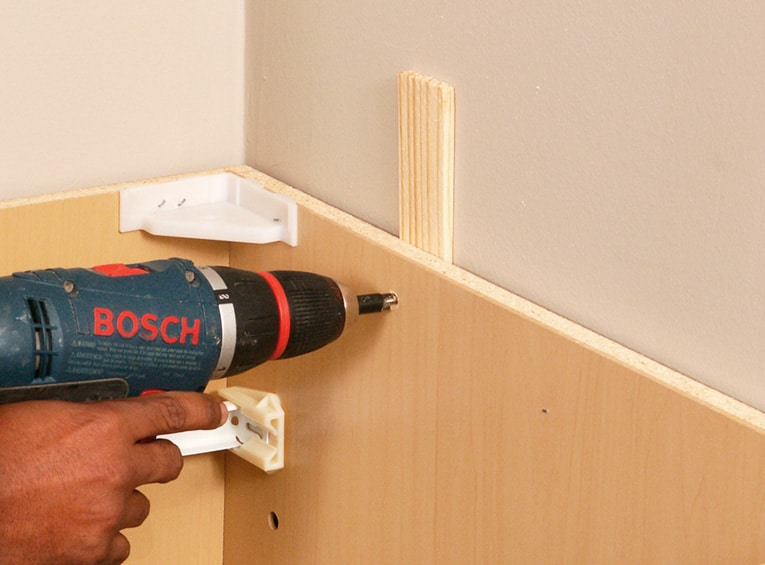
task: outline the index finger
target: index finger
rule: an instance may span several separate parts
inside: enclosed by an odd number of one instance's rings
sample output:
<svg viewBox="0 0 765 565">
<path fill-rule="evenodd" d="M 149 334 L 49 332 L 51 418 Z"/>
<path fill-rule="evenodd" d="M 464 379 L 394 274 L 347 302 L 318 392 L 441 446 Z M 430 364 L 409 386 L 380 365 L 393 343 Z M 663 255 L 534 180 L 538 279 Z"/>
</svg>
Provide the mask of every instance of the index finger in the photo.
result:
<svg viewBox="0 0 765 565">
<path fill-rule="evenodd" d="M 212 429 L 221 425 L 226 421 L 228 412 L 222 402 L 208 395 L 192 392 L 163 392 L 117 402 L 124 413 L 127 433 L 136 441 L 163 434 L 202 429 Z"/>
</svg>

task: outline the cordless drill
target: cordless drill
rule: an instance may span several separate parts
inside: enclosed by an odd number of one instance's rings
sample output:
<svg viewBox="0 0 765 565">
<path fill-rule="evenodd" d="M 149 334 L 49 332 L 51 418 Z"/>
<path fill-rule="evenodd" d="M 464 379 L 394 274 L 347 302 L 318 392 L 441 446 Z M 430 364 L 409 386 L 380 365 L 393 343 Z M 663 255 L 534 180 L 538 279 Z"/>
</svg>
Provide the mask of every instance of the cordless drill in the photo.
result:
<svg viewBox="0 0 765 565">
<path fill-rule="evenodd" d="M 198 267 L 188 260 L 175 258 L 134 264 L 112 264 L 92 268 L 52 269 L 27 271 L 0 278 L 0 403 L 31 399 L 94 400 L 138 395 L 155 390 L 204 390 L 209 380 L 238 374 L 271 359 L 283 359 L 311 352 L 337 339 L 357 315 L 388 310 L 398 302 L 395 293 L 355 295 L 329 277 L 298 271 L 273 271 L 256 273 L 227 267 Z"/>
</svg>

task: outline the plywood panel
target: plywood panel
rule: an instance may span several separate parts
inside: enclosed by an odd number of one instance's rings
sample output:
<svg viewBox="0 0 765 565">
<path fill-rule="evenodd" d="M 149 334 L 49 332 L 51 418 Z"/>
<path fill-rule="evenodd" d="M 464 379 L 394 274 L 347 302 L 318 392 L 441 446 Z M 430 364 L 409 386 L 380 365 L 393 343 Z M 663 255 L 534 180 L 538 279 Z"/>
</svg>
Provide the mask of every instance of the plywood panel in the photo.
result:
<svg viewBox="0 0 765 565">
<path fill-rule="evenodd" d="M 265 364 L 235 381 L 281 394 L 287 413 L 287 468 L 269 477 L 230 456 L 227 461 L 224 563 L 313 563 L 755 563 L 765 561 L 765 440 L 762 414 L 623 348 L 254 172 L 278 191 L 289 192 L 301 202 L 301 243 L 297 248 L 232 246 L 231 265 L 251 269 L 296 268 L 314 270 L 346 281 L 361 291 L 396 290 L 402 306 L 391 314 L 363 319 L 338 342 L 302 358 Z M 280 519 L 275 531 L 267 518 L 274 511 Z"/>
<path fill-rule="evenodd" d="M 152 237 L 141 233 L 118 234 L 118 186 L 42 198 L 0 203 L 0 276 L 17 270 L 37 268 L 86 266 L 114 262 L 128 262 L 175 256 L 187 257 L 201 264 L 228 264 L 228 245 L 220 242 L 204 242 Z M 189 457 L 179 480 L 169 485 L 156 485 L 142 488 L 152 502 L 152 513 L 143 527 L 125 532 L 132 544 L 131 564 L 207 565 L 221 562 L 222 547 L 223 493 L 223 457 L 219 454 Z"/>
</svg>

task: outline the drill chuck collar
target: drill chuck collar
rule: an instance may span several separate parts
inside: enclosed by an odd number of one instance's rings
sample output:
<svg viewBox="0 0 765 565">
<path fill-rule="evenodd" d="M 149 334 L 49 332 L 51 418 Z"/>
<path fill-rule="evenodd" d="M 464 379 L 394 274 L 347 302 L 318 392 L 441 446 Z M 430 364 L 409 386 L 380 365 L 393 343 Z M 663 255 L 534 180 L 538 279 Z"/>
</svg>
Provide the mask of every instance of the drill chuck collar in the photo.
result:
<svg viewBox="0 0 765 565">
<path fill-rule="evenodd" d="M 227 267 L 204 267 L 199 269 L 215 290 L 224 329 L 235 328 L 231 331 L 224 331 L 221 355 L 216 376 L 229 376 L 240 373 L 271 359 L 284 359 L 313 351 L 337 339 L 345 327 L 347 313 L 345 296 L 340 286 L 328 277 L 300 271 L 276 271 L 256 273 Z"/>
</svg>

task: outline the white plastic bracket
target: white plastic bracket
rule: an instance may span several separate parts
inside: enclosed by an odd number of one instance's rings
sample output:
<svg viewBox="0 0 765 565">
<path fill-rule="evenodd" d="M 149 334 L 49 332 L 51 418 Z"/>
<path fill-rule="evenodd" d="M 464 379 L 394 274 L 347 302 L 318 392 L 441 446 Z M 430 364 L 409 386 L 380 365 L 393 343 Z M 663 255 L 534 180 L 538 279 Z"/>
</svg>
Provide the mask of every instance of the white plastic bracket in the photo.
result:
<svg viewBox="0 0 765 565">
<path fill-rule="evenodd" d="M 201 430 L 162 435 L 157 438 L 170 440 L 178 446 L 184 456 L 223 450 L 227 449 L 254 465 L 269 473 L 284 468 L 284 425 L 285 415 L 279 398 L 276 394 L 239 387 L 230 387 L 216 391 L 225 401 L 229 414 L 227 421 L 221 426 L 213 430 Z"/>
<path fill-rule="evenodd" d="M 249 243 L 266 243 L 282 241 L 292 246 L 297 246 L 297 205 L 295 201 L 285 196 L 269 192 L 258 182 L 230 173 L 220 173 L 190 177 L 168 182 L 143 184 L 125 189 L 120 192 L 120 232 L 127 232 L 141 229 L 155 235 Z"/>
</svg>

